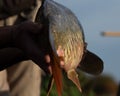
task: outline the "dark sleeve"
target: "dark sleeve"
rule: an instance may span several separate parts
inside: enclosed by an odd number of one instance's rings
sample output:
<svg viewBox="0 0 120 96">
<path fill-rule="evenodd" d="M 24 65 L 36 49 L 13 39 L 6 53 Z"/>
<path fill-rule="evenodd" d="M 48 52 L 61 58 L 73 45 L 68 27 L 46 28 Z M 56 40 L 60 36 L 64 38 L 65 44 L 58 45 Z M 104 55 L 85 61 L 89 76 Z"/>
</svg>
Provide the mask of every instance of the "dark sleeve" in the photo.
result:
<svg viewBox="0 0 120 96">
<path fill-rule="evenodd" d="M 8 17 L 13 15 L 18 14 L 23 11 L 30 9 L 36 6 L 36 0 L 0 0 L 0 19 L 4 19 Z"/>
<path fill-rule="evenodd" d="M 22 54 L 24 53 L 20 50 L 16 48 L 3 48 L 5 49 L 1 49 L 0 52 L 0 71 L 15 64 L 21 61 L 26 60 L 28 59 L 26 57 L 25 54 Z"/>
<path fill-rule="evenodd" d="M 13 29 L 13 26 L 8 26 L 4 27 L 0 27 L 0 50 L 1 48 L 10 47 L 11 46 L 12 38 L 11 33 Z"/>
</svg>

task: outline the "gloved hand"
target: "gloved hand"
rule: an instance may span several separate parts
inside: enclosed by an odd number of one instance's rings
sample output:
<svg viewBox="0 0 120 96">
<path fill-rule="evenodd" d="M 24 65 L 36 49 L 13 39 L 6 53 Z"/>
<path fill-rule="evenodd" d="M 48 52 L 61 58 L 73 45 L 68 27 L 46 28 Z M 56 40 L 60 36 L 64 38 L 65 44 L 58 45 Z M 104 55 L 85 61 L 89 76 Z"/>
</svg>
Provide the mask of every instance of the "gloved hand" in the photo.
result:
<svg viewBox="0 0 120 96">
<path fill-rule="evenodd" d="M 22 51 L 20 52 L 23 52 L 24 56 L 29 59 L 32 60 L 40 67 L 45 71 L 48 72 L 48 65 L 50 64 L 46 64 L 50 62 L 49 57 L 46 52 L 45 54 L 39 46 L 41 45 L 38 43 L 37 42 L 37 38 L 38 36 L 43 34 L 44 30 L 43 32 L 43 26 L 34 23 L 30 21 L 26 21 L 28 22 L 24 22 L 18 25 L 14 25 L 10 27 L 0 28 L 0 33 L 1 32 L 0 37 L 8 37 L 6 38 L 7 39 L 3 38 L 3 41 L 0 41 L 0 45 L 3 45 L 1 46 L 0 47 L 2 48 L 9 47 L 16 48 Z M 3 35 L 2 33 L 1 31 L 6 32 Z M 2 40 L 1 38 L 0 40 Z M 2 29 L 4 30 L 1 30 Z"/>
</svg>

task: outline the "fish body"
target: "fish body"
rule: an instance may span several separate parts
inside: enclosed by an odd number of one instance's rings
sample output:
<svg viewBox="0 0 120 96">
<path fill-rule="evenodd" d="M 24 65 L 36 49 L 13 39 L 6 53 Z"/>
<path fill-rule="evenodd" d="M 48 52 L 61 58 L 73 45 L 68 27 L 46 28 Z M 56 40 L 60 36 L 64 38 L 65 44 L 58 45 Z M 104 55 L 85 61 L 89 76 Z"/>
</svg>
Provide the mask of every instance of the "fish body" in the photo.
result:
<svg viewBox="0 0 120 96">
<path fill-rule="evenodd" d="M 80 65 L 80 61 L 81 63 L 84 54 L 86 50 L 86 45 L 83 31 L 82 27 L 79 22 L 79 21 L 72 11 L 64 6 L 52 0 L 43 0 L 41 7 L 38 12 L 37 16 L 36 17 L 36 22 L 44 24 L 44 26 L 47 26 L 48 30 L 48 42 L 49 42 L 48 46 L 51 50 L 50 49 L 51 59 L 52 73 L 55 80 L 58 92 L 58 95 L 61 96 L 62 89 L 61 82 L 62 82 L 61 77 L 62 79 L 61 73 L 61 69 L 64 69 L 67 73 L 68 78 L 75 84 L 80 91 L 81 92 L 82 92 L 78 77 L 76 70 L 77 67 L 82 68 L 80 69 L 86 70 L 85 66 L 81 67 Z M 99 72 L 101 72 L 103 67 L 102 68 L 103 63 L 101 59 L 97 58 L 100 63 L 101 67 L 97 70 L 101 69 L 100 70 Z M 94 58 L 95 54 L 94 56 L 92 55 Z M 62 63 L 60 62 L 61 60 L 62 62 Z M 88 61 L 87 64 L 89 63 Z M 50 85 L 52 86 L 51 83 Z M 89 51 L 88 53 L 90 53 Z M 90 59 L 89 61 L 91 61 Z M 83 62 L 82 64 L 84 64 Z M 90 68 L 86 68 L 88 69 Z M 90 71 L 88 70 L 86 71 Z M 94 60 L 93 61 L 94 63 Z"/>
<path fill-rule="evenodd" d="M 77 18 L 71 10 L 67 8 L 62 5 L 55 2 L 51 0 L 44 0 L 42 7 L 42 14 L 45 16 L 43 16 L 47 21 L 48 19 L 49 27 L 49 39 L 51 47 L 54 53 L 57 54 L 58 57 L 61 57 L 64 64 L 61 65 L 59 62 L 60 65 L 57 65 L 64 69 L 67 73 L 68 78 L 73 81 L 73 83 L 77 86 L 80 91 L 82 91 L 80 85 L 78 78 L 78 76 L 75 70 L 79 64 L 82 59 L 82 58 L 84 51 L 84 34 L 81 26 Z M 57 74 L 57 72 L 52 72 L 54 73 L 52 74 L 57 75 L 52 77 L 56 78 L 55 77 L 57 76 L 58 77 Z M 52 71 L 56 70 L 55 69 L 55 66 L 54 66 Z M 58 83 L 59 79 L 58 81 L 56 80 Z M 52 65 L 54 65 L 53 63 Z M 59 83 L 58 85 L 60 85 Z"/>
<path fill-rule="evenodd" d="M 40 9 L 38 12 L 36 19 L 37 22 L 41 22 L 48 26 L 49 35 L 48 36 L 50 43 L 51 48 L 52 50 L 51 54 L 54 54 L 50 56 L 55 58 L 52 58 L 52 64 L 53 78 L 57 80 L 54 81 L 58 82 L 57 86 L 61 86 L 60 82 L 61 83 L 62 82 L 57 74 L 57 73 L 61 73 L 59 68 L 63 68 L 67 73 L 68 78 L 74 82 L 81 92 L 80 84 L 78 78 L 78 76 L 75 70 L 79 64 L 82 58 L 84 51 L 84 36 L 82 28 L 77 18 L 71 10 L 67 8 L 62 5 L 55 2 L 51 0 L 44 0 Z M 56 57 L 61 57 L 64 64 L 61 65 L 60 63 L 55 64 L 56 60 L 57 61 Z M 62 86 L 60 89 L 59 87 L 56 89 L 60 90 L 58 93 L 59 94 L 60 94 L 61 90 Z M 59 72 L 55 72 L 57 71 L 58 68 Z M 45 22 L 46 21 L 48 22 Z"/>
<path fill-rule="evenodd" d="M 48 19 L 49 23 L 49 36 L 50 42 L 55 53 L 57 53 L 57 50 L 60 49 L 63 51 L 63 55 L 64 63 L 65 63 L 62 67 L 67 71 L 71 69 L 76 69 L 76 68 L 80 62 L 82 58 L 84 50 L 84 36 L 82 28 L 77 18 L 71 10 L 51 0 L 45 0 L 44 5 L 44 16 Z"/>
</svg>

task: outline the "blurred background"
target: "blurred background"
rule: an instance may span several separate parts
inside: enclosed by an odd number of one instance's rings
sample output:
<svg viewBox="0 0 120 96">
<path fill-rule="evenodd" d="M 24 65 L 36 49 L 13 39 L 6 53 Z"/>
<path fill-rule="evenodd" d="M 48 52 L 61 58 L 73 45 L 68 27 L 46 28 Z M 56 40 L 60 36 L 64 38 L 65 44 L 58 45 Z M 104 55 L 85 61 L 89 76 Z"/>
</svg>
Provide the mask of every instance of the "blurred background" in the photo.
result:
<svg viewBox="0 0 120 96">
<path fill-rule="evenodd" d="M 87 91 L 85 95 L 86 96 L 116 96 L 117 88 L 120 81 L 120 57 L 120 37 L 115 37 L 113 36 L 109 37 L 103 36 L 100 34 L 104 31 L 120 32 L 120 0 L 54 0 L 66 6 L 73 11 L 78 18 L 84 30 L 86 42 L 88 43 L 88 49 L 99 56 L 104 62 L 104 69 L 103 73 L 99 76 L 96 77 L 80 72 L 80 80 L 84 89 Z M 70 93 L 71 95 L 63 95 L 65 96 L 81 96 L 79 95 L 74 94 L 74 93 L 77 92 L 75 89 L 74 90 L 73 95 Z M 73 90 L 73 89 L 69 89 L 72 87 L 66 87 L 66 90 Z"/>
</svg>

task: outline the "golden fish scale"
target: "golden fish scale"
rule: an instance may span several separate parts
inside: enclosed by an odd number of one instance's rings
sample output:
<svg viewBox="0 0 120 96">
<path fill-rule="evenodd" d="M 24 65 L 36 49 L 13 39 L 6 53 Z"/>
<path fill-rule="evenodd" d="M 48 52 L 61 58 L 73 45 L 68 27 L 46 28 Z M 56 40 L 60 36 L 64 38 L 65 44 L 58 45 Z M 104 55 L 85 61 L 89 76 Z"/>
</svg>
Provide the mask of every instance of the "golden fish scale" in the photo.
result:
<svg viewBox="0 0 120 96">
<path fill-rule="evenodd" d="M 83 40 L 82 33 L 79 31 L 74 32 L 66 30 L 68 31 L 66 32 L 52 32 L 54 36 L 55 49 L 57 50 L 60 45 L 64 53 L 64 57 L 63 57 L 65 64 L 64 66 L 63 66 L 66 71 L 71 69 L 75 69 L 78 65 L 82 58 L 84 48 L 84 44 Z"/>
<path fill-rule="evenodd" d="M 50 0 L 46 0 L 46 2 L 44 4 L 44 17 L 45 15 L 49 22 L 49 36 L 50 42 L 54 51 L 54 52 L 61 46 L 64 52 L 64 59 L 63 57 L 65 64 L 64 69 L 66 70 L 75 69 L 78 65 L 81 60 L 84 50 L 84 37 L 82 27 L 81 27 L 77 18 L 72 11 L 65 7 L 55 2 Z"/>
</svg>

